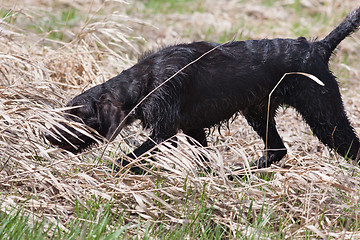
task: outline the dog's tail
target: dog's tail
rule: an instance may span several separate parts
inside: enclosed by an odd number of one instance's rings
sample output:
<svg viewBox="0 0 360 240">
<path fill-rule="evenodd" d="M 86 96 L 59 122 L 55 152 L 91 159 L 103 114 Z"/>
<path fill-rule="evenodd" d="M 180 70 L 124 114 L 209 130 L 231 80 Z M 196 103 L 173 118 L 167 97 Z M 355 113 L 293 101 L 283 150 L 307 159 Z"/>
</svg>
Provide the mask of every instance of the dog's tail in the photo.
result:
<svg viewBox="0 0 360 240">
<path fill-rule="evenodd" d="M 351 13 L 347 15 L 343 22 L 340 24 L 323 39 L 324 40 L 319 41 L 319 42 L 323 47 L 322 55 L 326 61 L 329 61 L 329 59 L 332 53 L 342 40 L 343 40 L 358 29 L 360 25 L 360 7 L 351 12 Z"/>
</svg>

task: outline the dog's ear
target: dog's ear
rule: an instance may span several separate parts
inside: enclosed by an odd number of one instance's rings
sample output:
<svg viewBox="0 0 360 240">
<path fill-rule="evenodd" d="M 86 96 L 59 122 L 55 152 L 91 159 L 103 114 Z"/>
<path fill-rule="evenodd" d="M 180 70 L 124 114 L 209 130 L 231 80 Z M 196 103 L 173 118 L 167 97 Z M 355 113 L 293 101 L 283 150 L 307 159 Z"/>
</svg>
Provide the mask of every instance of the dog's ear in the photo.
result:
<svg viewBox="0 0 360 240">
<path fill-rule="evenodd" d="M 122 108 L 123 104 L 115 99 L 112 93 L 108 92 L 101 95 L 99 99 L 96 103 L 97 109 L 97 116 L 99 123 L 99 133 L 110 141 L 111 141 L 117 136 L 123 126 L 119 126 L 125 116 L 125 112 Z"/>
</svg>

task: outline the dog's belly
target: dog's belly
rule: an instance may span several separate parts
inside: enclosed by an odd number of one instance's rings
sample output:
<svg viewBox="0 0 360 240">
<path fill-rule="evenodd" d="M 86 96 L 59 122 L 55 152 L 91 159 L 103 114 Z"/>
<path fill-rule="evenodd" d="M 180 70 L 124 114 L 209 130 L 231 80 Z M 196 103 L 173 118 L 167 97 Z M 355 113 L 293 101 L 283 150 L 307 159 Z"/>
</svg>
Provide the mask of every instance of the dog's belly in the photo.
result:
<svg viewBox="0 0 360 240">
<path fill-rule="evenodd" d="M 227 98 L 220 99 L 206 99 L 202 101 L 195 101 L 190 105 L 185 106 L 180 113 L 180 129 L 190 129 L 207 128 L 225 122 L 231 118 L 236 112 L 241 112 L 242 108 L 235 99 Z"/>
</svg>

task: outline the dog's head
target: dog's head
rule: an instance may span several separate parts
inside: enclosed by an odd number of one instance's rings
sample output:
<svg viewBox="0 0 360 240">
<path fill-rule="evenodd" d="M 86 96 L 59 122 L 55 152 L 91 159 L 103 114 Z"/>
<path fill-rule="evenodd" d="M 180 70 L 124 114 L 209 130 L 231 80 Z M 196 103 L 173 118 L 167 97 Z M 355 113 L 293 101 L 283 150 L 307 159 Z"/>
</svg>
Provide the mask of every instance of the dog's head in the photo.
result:
<svg viewBox="0 0 360 240">
<path fill-rule="evenodd" d="M 126 114 L 123 108 L 123 104 L 117 100 L 111 92 L 98 89 L 102 86 L 97 86 L 75 97 L 65 106 L 72 107 L 65 111 L 65 116 L 66 122 L 62 123 L 58 126 L 54 127 L 48 132 L 45 133 L 45 137 L 49 140 L 51 144 L 55 145 L 72 152 L 79 152 L 95 143 L 103 137 L 110 141 L 114 139 L 117 136 L 124 124 L 122 123 Z M 87 129 L 83 129 L 73 126 L 79 123 L 84 123 Z"/>
</svg>

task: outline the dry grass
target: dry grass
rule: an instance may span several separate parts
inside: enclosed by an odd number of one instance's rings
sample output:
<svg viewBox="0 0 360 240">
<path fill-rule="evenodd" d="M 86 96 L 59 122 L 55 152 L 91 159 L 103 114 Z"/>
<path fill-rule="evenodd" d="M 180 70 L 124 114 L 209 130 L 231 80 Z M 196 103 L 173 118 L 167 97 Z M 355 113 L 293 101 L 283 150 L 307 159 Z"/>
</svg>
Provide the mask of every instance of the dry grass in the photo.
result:
<svg viewBox="0 0 360 240">
<path fill-rule="evenodd" d="M 171 11 L 166 14 L 149 13 L 141 2 L 127 3 L 120 1 L 102 3 L 98 1 L 56 1 L 52 2 L 29 0 L 21 4 L 13 5 L 0 0 L 1 11 L 12 10 L 0 23 L 0 210 L 8 212 L 15 207 L 34 214 L 33 220 L 46 218 L 49 223 L 57 223 L 65 232 L 75 217 L 75 204 L 87 209 L 87 201 L 94 197 L 124 210 L 126 222 L 135 227 L 139 220 L 161 224 L 171 230 L 175 224 L 184 224 L 188 213 L 194 210 L 201 202 L 200 198 L 205 192 L 208 205 L 213 207 L 212 221 L 227 227 L 229 237 L 234 236 L 238 230 L 244 235 L 263 234 L 265 228 L 270 232 L 282 231 L 285 238 L 300 238 L 304 237 L 360 239 L 360 222 L 359 212 L 360 184 L 359 167 L 330 152 L 314 137 L 292 109 L 287 109 L 278 116 L 278 124 L 289 153 L 282 162 L 267 169 L 254 171 L 248 168 L 242 172 L 247 179 L 234 182 L 228 181 L 226 176 L 241 163 L 246 165 L 261 155 L 262 143 L 242 118 L 237 118 L 220 136 L 216 131 L 208 138 L 212 143 L 206 150 L 192 146 L 180 135 L 181 144 L 176 148 L 166 143 L 160 146 L 161 151 L 154 156 L 158 161 L 147 160 L 153 167 L 146 176 L 133 176 L 126 171 L 119 174 L 108 173 L 107 165 L 147 137 L 136 125 L 123 131 L 122 135 L 107 147 L 102 159 L 98 159 L 104 146 L 76 155 L 49 146 L 43 138 L 44 131 L 61 120 L 61 106 L 73 96 L 90 87 L 102 82 L 133 64 L 138 53 L 159 45 L 195 39 L 221 39 L 226 31 L 229 41 L 236 35 L 243 39 L 267 37 L 294 37 L 299 30 L 308 30 L 294 27 L 298 22 L 312 30 L 307 36 L 324 36 L 351 9 L 358 7 L 354 0 L 301 1 L 303 11 L 297 11 L 293 1 L 277 1 L 270 7 L 259 1 L 244 4 L 236 1 L 207 1 L 194 3 L 187 14 Z M 345 106 L 356 130 L 360 134 L 360 91 L 359 87 L 360 75 L 358 55 L 360 50 L 360 36 L 359 32 L 342 44 L 337 56 L 332 59 L 332 68 L 342 84 Z M 52 29 L 41 32 L 33 27 L 46 23 L 55 26 L 49 15 L 58 13 L 66 7 L 79 10 L 76 14 L 82 19 L 65 20 Z M 203 170 L 209 166 L 217 175 L 208 174 Z M 204 164 L 201 160 L 201 156 L 206 156 L 211 162 Z M 256 227 L 254 223 L 261 216 L 262 223 Z M 138 234 L 133 228 L 128 234 Z M 268 212 L 260 215 L 265 207 Z M 53 37 L 52 33 L 62 33 Z"/>
</svg>

